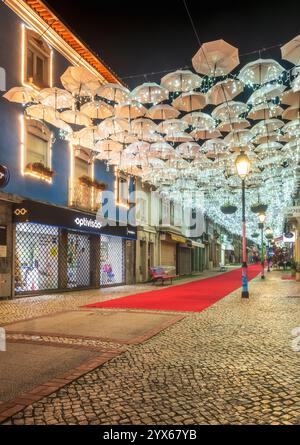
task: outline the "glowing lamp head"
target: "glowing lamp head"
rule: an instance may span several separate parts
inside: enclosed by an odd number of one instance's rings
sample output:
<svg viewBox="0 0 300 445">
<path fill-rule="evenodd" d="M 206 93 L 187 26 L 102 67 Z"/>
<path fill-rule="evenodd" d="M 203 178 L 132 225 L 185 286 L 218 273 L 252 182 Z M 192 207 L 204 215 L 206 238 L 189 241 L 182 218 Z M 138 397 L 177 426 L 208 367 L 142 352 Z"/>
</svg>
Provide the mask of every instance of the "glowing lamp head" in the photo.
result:
<svg viewBox="0 0 300 445">
<path fill-rule="evenodd" d="M 266 217 L 265 213 L 260 213 L 258 216 L 259 222 L 263 224 L 265 221 Z"/>
<path fill-rule="evenodd" d="M 248 157 L 245 153 L 241 152 L 237 157 L 235 161 L 237 172 L 241 179 L 245 179 L 245 177 L 249 174 L 250 168 L 250 161 Z"/>
<path fill-rule="evenodd" d="M 271 239 L 273 238 L 273 232 L 271 228 L 269 227 L 267 227 L 265 231 L 265 234 L 266 238 Z"/>
</svg>

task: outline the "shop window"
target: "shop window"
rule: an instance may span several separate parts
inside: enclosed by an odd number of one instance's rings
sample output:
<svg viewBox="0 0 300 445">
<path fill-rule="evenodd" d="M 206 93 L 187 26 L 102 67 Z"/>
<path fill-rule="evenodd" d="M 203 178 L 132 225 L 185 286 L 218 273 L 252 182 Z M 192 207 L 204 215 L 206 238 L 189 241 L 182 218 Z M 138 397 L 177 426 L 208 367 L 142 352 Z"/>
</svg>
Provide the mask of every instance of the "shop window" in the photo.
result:
<svg viewBox="0 0 300 445">
<path fill-rule="evenodd" d="M 31 84 L 39 88 L 51 87 L 51 59 L 52 55 L 51 50 L 45 41 L 36 33 L 32 30 L 24 28 L 25 35 L 24 40 L 24 79 L 25 83 Z"/>
<path fill-rule="evenodd" d="M 181 227 L 183 222 L 182 219 L 182 209 L 181 204 L 177 203 L 174 203 L 174 226 L 179 227 Z"/>
<path fill-rule="evenodd" d="M 101 259 L 100 266 L 100 285 L 122 284 L 125 280 L 125 272 L 124 249 L 124 243 L 122 238 L 110 236 L 101 235 L 100 244 Z"/>
<path fill-rule="evenodd" d="M 137 201 L 137 220 L 142 224 L 148 224 L 148 203 L 147 199 L 139 197 Z"/>
<path fill-rule="evenodd" d="M 70 181 L 71 205 L 80 208 L 87 210 L 94 210 L 94 203 L 96 199 L 95 192 L 93 185 L 93 162 L 91 162 L 90 155 L 87 150 L 77 147 L 74 154 L 74 177 Z"/>
<path fill-rule="evenodd" d="M 170 225 L 170 201 L 166 200 L 167 199 L 162 199 L 161 201 L 160 224 L 163 225 Z"/>
<path fill-rule="evenodd" d="M 45 180 L 51 182 L 54 173 L 51 169 L 51 156 L 52 134 L 48 128 L 42 122 L 31 119 L 25 119 L 25 146 L 23 159 L 24 163 L 23 167 L 25 174 L 30 174 Z"/>
</svg>

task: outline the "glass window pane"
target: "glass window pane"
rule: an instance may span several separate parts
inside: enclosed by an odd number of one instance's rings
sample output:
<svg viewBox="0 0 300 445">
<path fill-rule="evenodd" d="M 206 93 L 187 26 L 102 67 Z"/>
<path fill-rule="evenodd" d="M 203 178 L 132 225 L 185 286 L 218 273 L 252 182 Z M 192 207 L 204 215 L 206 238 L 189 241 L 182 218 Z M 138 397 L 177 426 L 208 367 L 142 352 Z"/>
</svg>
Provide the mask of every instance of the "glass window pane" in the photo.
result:
<svg viewBox="0 0 300 445">
<path fill-rule="evenodd" d="M 80 158 L 76 157 L 75 160 L 75 176 L 77 179 L 83 176 L 89 176 L 89 163 L 84 160 Z"/>
<path fill-rule="evenodd" d="M 33 52 L 29 49 L 28 48 L 27 57 L 27 80 L 31 81 L 30 80 L 30 79 L 33 80 L 34 74 L 34 57 Z"/>
<path fill-rule="evenodd" d="M 38 84 L 42 85 L 44 80 L 44 60 L 38 56 L 36 56 L 36 80 Z"/>
<path fill-rule="evenodd" d="M 47 166 L 47 157 L 48 143 L 44 140 L 29 132 L 27 134 L 27 163 L 36 163 L 36 162 L 44 164 L 44 166 Z"/>
</svg>

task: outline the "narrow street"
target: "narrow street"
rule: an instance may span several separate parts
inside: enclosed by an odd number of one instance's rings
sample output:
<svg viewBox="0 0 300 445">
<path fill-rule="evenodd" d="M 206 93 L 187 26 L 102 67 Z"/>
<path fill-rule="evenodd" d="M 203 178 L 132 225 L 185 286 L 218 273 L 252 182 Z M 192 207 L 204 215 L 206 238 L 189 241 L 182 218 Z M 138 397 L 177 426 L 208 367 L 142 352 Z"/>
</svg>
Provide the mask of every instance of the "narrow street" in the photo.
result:
<svg viewBox="0 0 300 445">
<path fill-rule="evenodd" d="M 240 299 L 240 288 L 201 313 L 175 313 L 185 317 L 140 344 L 119 344 L 115 342 L 93 341 L 78 337 L 40 338 L 36 335 L 8 334 L 8 347 L 27 343 L 37 345 L 42 341 L 52 345 L 63 343 L 66 348 L 73 342 L 84 351 L 88 345 L 112 351 L 117 351 L 119 355 L 107 359 L 106 363 L 85 374 L 53 393 L 40 399 L 4 421 L 4 424 L 205 424 L 300 424 L 300 352 L 296 352 L 297 340 L 291 332 L 300 325 L 300 303 L 299 284 L 292 280 L 282 280 L 283 272 L 272 271 L 263 282 L 259 276 L 250 282 L 250 300 Z M 26 298 L 9 302 L 0 303 L 0 318 L 2 322 L 24 319 L 39 315 L 71 310 L 84 311 L 80 306 L 94 300 L 91 291 L 80 293 L 64 294 L 60 301 L 50 296 L 27 300 Z M 157 311 L 94 309 L 95 312 L 132 314 L 151 313 L 155 319 Z M 115 296 L 125 295 L 128 289 L 119 289 Z M 67 332 L 68 320 L 67 313 L 65 319 Z M 44 346 L 45 351 L 52 346 Z"/>
</svg>

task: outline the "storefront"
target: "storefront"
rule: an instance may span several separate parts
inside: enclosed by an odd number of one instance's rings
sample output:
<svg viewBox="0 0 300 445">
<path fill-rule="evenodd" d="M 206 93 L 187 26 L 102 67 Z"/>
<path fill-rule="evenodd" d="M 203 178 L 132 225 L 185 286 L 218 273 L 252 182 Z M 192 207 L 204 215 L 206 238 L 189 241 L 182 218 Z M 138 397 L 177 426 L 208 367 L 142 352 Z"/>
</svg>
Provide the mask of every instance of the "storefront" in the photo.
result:
<svg viewBox="0 0 300 445">
<path fill-rule="evenodd" d="M 26 201 L 14 207 L 15 243 L 15 294 L 75 289 L 97 288 L 103 286 L 123 284 L 126 280 L 126 240 L 136 240 L 136 228 L 131 226 L 105 225 L 95 219 L 95 215 L 30 201 Z"/>
<path fill-rule="evenodd" d="M 158 265 L 157 259 L 158 243 L 158 239 L 156 231 L 154 230 L 142 228 L 138 228 L 137 232 L 136 251 L 136 279 L 137 283 L 146 282 L 150 279 L 150 268 Z"/>
<path fill-rule="evenodd" d="M 192 241 L 192 247 L 193 245 L 192 254 L 192 272 L 201 272 L 204 270 L 205 266 L 205 245 L 202 243 L 194 241 Z"/>
</svg>

